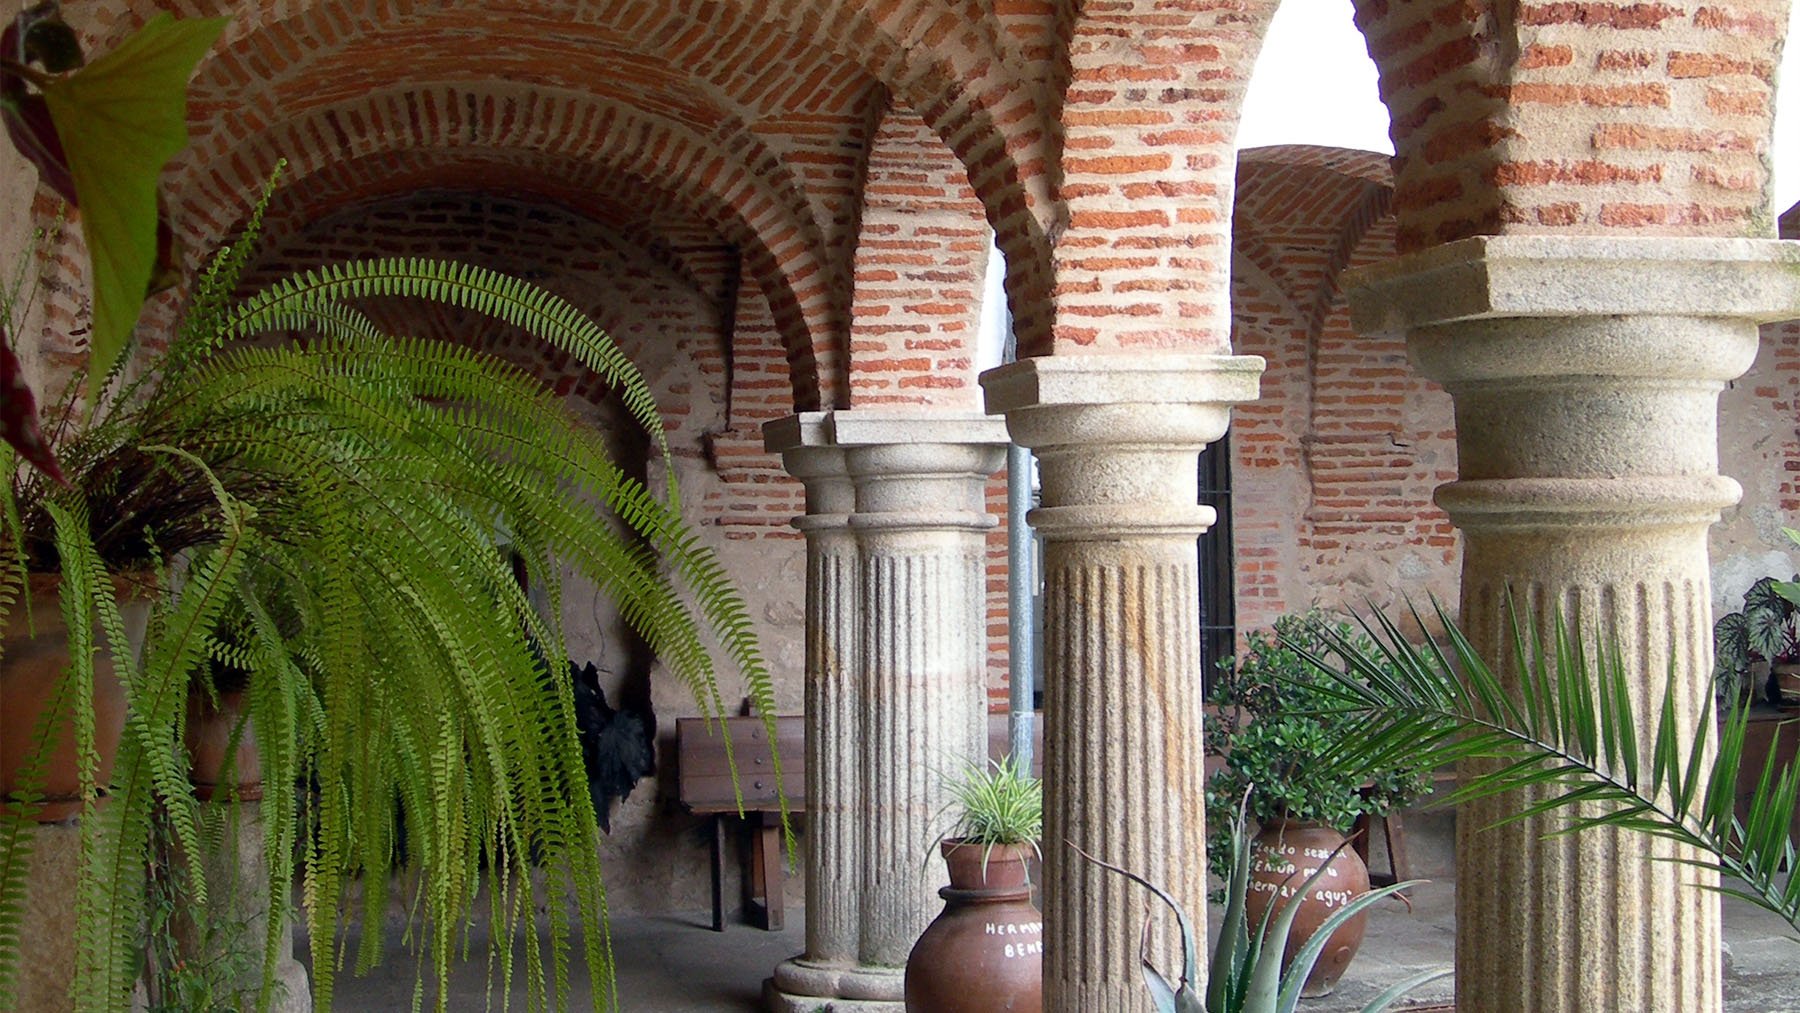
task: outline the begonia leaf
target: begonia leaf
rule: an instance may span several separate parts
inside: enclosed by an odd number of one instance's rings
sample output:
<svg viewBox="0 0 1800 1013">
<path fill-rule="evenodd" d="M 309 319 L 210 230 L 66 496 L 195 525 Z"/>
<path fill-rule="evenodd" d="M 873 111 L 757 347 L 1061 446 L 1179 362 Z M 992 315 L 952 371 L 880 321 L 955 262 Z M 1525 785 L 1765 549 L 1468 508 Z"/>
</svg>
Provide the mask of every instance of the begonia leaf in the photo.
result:
<svg viewBox="0 0 1800 1013">
<path fill-rule="evenodd" d="M 93 313 L 88 374 L 90 398 L 95 396 L 130 337 L 157 262 L 158 184 L 164 165 L 187 145 L 186 86 L 199 60 L 219 36 L 227 19 L 177 19 L 160 13 L 117 48 L 70 75 L 48 82 L 42 90 L 68 159 L 90 257 Z"/>
<path fill-rule="evenodd" d="M 42 437 L 34 394 L 24 380 L 22 365 L 0 332 L 0 438 L 13 447 L 27 461 L 59 484 L 67 484 L 55 456 Z"/>
</svg>

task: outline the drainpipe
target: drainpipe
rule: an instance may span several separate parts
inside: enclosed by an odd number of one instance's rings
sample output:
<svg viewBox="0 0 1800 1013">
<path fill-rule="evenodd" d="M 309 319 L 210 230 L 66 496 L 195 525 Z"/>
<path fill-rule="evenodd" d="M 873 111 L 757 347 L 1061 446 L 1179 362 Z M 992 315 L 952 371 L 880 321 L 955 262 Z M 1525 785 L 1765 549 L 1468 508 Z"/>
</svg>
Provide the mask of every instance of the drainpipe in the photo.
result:
<svg viewBox="0 0 1800 1013">
<path fill-rule="evenodd" d="M 1012 442 L 1007 450 L 1008 506 L 1009 714 L 1010 753 L 1016 768 L 1028 773 L 1032 768 L 1037 630 L 1033 534 L 1026 517 L 1032 501 L 1031 477 L 1034 457 L 1029 449 Z M 1017 344 L 1009 306 L 1004 315 L 1005 340 L 1003 362 L 1016 362 Z"/>
</svg>

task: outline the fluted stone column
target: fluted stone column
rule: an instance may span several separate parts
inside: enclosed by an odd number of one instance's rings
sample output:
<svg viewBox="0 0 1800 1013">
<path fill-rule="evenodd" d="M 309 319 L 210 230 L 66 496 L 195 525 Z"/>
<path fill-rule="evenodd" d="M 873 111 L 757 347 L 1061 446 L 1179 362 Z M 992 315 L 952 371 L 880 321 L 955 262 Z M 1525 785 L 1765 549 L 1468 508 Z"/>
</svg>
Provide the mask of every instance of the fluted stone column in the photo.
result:
<svg viewBox="0 0 1800 1013">
<path fill-rule="evenodd" d="M 988 411 L 1005 414 L 1013 439 L 1038 454 L 1043 504 L 1029 518 L 1043 540 L 1045 580 L 1045 1009 L 1054 1013 L 1150 1013 L 1152 1005 L 1139 968 L 1139 943 L 1148 894 L 1082 860 L 1064 842 L 1139 873 L 1169 890 L 1197 919 L 1205 909 L 1206 875 L 1196 537 L 1215 520 L 1212 509 L 1197 505 L 1197 454 L 1226 430 L 1231 405 L 1255 399 L 1263 360 L 1255 357 L 1168 355 L 1033 358 L 984 374 Z M 1171 919 L 1159 913 L 1153 951 L 1164 967 L 1179 967 L 1180 953 Z"/>
<path fill-rule="evenodd" d="M 1588 637 L 1616 638 L 1631 671 L 1638 727 L 1651 727 L 1672 665 L 1678 727 L 1693 728 L 1711 691 L 1711 613 L 1707 529 L 1741 491 L 1717 471 L 1717 394 L 1755 358 L 1758 322 L 1800 315 L 1800 258 L 1792 245 L 1750 240 L 1491 237 L 1458 242 L 1360 272 L 1350 283 L 1354 323 L 1362 333 L 1404 331 L 1419 371 L 1443 384 L 1456 401 L 1460 477 L 1436 496 L 1465 536 L 1461 619 L 1477 646 L 1513 676 L 1507 602 L 1544 624 L 1559 611 Z M 1574 1013 L 1596 1009 L 1698 1011 L 1720 1009 L 1720 910 L 1717 896 L 1694 886 L 1710 877 L 1694 867 L 1650 860 L 1680 855 L 1674 846 L 1625 831 L 1597 831 L 1547 840 L 1561 818 L 1549 817 L 1485 829 L 1533 800 L 1513 795 L 1465 806 L 1458 819 L 1457 1008 L 1466 1013 Z"/>
<path fill-rule="evenodd" d="M 807 794 L 806 951 L 775 969 L 770 995 L 829 996 L 845 991 L 840 977 L 854 975 L 860 936 L 860 877 L 858 836 L 860 821 L 860 695 L 856 687 L 858 618 L 857 548 L 848 524 L 854 505 L 854 489 L 846 470 L 843 451 L 830 443 L 828 413 L 812 412 L 777 420 L 765 426 L 765 448 L 783 455 L 784 466 L 806 486 L 806 514 L 793 521 L 807 541 L 805 690 Z"/>
<path fill-rule="evenodd" d="M 1004 427 L 984 417 L 842 411 L 798 416 L 769 425 L 766 442 L 808 486 L 808 516 L 796 522 L 808 535 L 808 797 L 810 826 L 807 953 L 778 966 L 767 995 L 773 1010 L 901 1011 L 904 963 L 914 941 L 941 906 L 935 892 L 944 881 L 940 863 L 926 861 L 946 798 L 942 774 L 956 774 L 965 762 L 982 763 L 986 752 L 984 532 L 995 523 L 985 512 L 985 480 L 1002 463 Z"/>
</svg>

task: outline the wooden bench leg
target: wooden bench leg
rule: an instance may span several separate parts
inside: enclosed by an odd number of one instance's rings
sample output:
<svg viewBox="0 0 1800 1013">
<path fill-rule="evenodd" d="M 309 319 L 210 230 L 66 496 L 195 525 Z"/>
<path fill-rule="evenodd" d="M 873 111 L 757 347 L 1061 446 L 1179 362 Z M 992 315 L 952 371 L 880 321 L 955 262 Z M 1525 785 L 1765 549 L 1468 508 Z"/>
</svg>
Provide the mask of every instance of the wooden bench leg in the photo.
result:
<svg viewBox="0 0 1800 1013">
<path fill-rule="evenodd" d="M 751 845 L 745 876 L 749 896 L 748 907 L 752 924 L 769 931 L 780 931 L 784 926 L 784 893 L 778 818 L 759 811 L 751 822 Z"/>
<path fill-rule="evenodd" d="M 1409 878 L 1409 865 L 1403 819 L 1397 810 L 1390 813 L 1385 820 L 1387 845 L 1393 880 L 1399 882 Z"/>
<path fill-rule="evenodd" d="M 710 816 L 712 826 L 711 845 L 711 871 L 712 927 L 714 931 L 722 933 L 725 929 L 724 900 L 723 896 L 724 850 L 724 818 L 720 815 Z"/>
<path fill-rule="evenodd" d="M 763 901 L 762 927 L 769 931 L 782 931 L 785 925 L 784 896 L 784 873 L 782 867 L 782 849 L 779 831 L 779 819 L 768 813 L 760 813 L 755 833 L 753 850 L 757 871 L 757 878 Z"/>
</svg>

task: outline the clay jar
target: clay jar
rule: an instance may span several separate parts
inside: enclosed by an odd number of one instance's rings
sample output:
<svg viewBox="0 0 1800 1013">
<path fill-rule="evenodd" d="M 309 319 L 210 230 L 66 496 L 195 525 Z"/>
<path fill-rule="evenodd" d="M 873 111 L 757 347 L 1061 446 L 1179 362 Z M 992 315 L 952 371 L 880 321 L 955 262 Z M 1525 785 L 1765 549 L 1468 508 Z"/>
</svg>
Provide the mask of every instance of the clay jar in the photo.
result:
<svg viewBox="0 0 1800 1013">
<path fill-rule="evenodd" d="M 261 799 L 263 790 L 256 740 L 246 716 L 247 702 L 241 689 L 218 692 L 217 706 L 203 693 L 196 691 L 189 695 L 185 740 L 191 759 L 190 777 L 195 787 L 196 797 L 203 801 L 246 802 Z M 234 748 L 232 738 L 241 721 L 243 725 Z"/>
<path fill-rule="evenodd" d="M 1351 847 L 1342 847 L 1345 835 L 1317 823 L 1274 820 L 1264 825 L 1251 845 L 1250 888 L 1246 909 L 1252 931 L 1262 923 L 1263 914 L 1277 896 L 1290 899 L 1323 863 L 1327 871 L 1300 900 L 1301 905 L 1289 933 L 1283 960 L 1284 973 L 1295 953 L 1330 916 L 1370 890 L 1367 866 Z M 1329 994 L 1359 948 L 1365 931 L 1367 914 L 1361 912 L 1338 927 L 1329 938 L 1302 989 L 1302 996 L 1315 997 Z"/>
<path fill-rule="evenodd" d="M 0 807 L 20 785 L 23 770 L 36 750 L 35 730 L 41 714 L 54 703 L 70 663 L 68 632 L 61 609 L 61 578 L 56 575 L 30 575 L 30 617 L 24 601 L 15 601 L 6 615 L 0 658 Z M 96 783 L 107 785 L 123 728 L 126 707 L 123 689 L 115 673 L 110 645 L 103 631 L 95 630 L 94 682 L 89 689 L 95 716 Z M 77 751 L 72 720 L 64 720 L 51 727 L 37 784 L 44 802 L 34 817 L 39 822 L 59 822 L 80 813 Z M 138 580 L 115 577 L 114 585 L 131 651 L 140 649 L 150 608 Z"/>
<path fill-rule="evenodd" d="M 952 885 L 939 890 L 946 907 L 913 946 L 905 971 L 904 997 L 907 1013 L 1041 1013 L 1043 1007 L 1041 975 L 1043 939 L 1042 915 L 1031 902 L 1026 860 L 1032 851 L 1028 845 L 983 845 L 950 840 L 941 845 Z"/>
</svg>

